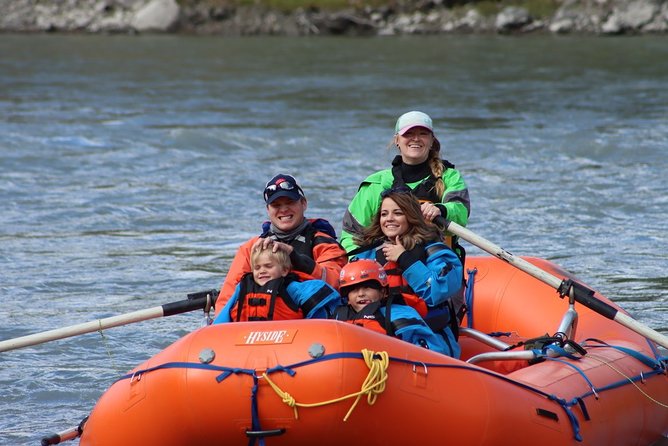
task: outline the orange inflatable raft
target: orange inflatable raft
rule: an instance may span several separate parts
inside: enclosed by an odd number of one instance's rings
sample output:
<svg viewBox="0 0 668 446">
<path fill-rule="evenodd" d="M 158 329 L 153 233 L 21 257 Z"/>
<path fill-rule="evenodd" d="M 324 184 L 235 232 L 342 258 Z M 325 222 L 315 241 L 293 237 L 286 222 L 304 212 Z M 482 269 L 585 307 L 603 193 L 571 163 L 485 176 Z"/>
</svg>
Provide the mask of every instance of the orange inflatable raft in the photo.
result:
<svg viewBox="0 0 668 446">
<path fill-rule="evenodd" d="M 184 337 L 115 382 L 100 399 L 82 428 L 81 445 L 158 445 L 162 446 L 263 445 L 442 445 L 650 445 L 668 434 L 668 382 L 665 359 L 649 340 L 577 303 L 569 311 L 569 299 L 561 299 L 553 288 L 493 257 L 472 257 L 467 260 L 472 308 L 459 337 L 463 352 L 461 361 L 362 328 L 333 320 L 308 320 L 236 323 L 204 327 Z M 549 262 L 537 259 L 526 260 L 562 278 L 569 275 Z M 529 340 L 561 332 L 560 339 Z M 619 309 L 602 296 L 596 297 Z"/>
</svg>

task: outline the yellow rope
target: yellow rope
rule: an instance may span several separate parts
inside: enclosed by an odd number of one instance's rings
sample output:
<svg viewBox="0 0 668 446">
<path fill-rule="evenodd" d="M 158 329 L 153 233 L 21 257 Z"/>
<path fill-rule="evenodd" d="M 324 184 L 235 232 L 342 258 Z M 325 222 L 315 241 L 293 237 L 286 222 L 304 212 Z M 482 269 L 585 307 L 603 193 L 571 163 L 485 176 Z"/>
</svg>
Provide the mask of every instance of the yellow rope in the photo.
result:
<svg viewBox="0 0 668 446">
<path fill-rule="evenodd" d="M 651 401 L 656 404 L 667 409 L 668 405 L 657 400 L 648 394 L 635 383 L 631 378 L 615 367 L 608 361 L 590 353 L 587 357 L 595 360 L 607 366 L 630 382 L 639 392 Z"/>
<path fill-rule="evenodd" d="M 349 417 L 362 396 L 366 394 L 368 404 L 373 406 L 378 395 L 383 392 L 388 378 L 387 371 L 389 364 L 389 357 L 386 351 L 377 353 L 363 348 L 362 353 L 365 362 L 369 369 L 369 373 L 361 387 L 360 391 L 334 399 L 317 403 L 299 403 L 288 393 L 280 389 L 269 377 L 265 371 L 262 376 L 282 400 L 284 403 L 293 408 L 296 420 L 298 417 L 297 407 L 316 407 L 336 403 L 351 398 L 356 397 L 355 401 L 347 413 L 343 420 L 346 421 Z M 375 355 L 379 355 L 379 358 L 374 358 Z"/>
</svg>

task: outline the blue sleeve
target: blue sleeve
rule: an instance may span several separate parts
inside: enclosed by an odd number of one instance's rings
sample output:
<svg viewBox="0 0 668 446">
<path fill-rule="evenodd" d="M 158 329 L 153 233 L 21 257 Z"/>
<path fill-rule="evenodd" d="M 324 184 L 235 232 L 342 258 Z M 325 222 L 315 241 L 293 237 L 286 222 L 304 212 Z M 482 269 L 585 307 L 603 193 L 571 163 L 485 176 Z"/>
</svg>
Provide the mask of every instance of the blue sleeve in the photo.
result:
<svg viewBox="0 0 668 446">
<path fill-rule="evenodd" d="M 232 322 L 232 318 L 230 316 L 231 311 L 234 306 L 238 300 L 239 296 L 240 288 L 240 284 L 236 285 L 234 293 L 223 308 L 219 313 L 217 317 L 214 319 L 213 324 L 218 324 L 223 323 Z"/>
<path fill-rule="evenodd" d="M 440 242 L 426 245 L 425 249 L 432 247 L 441 248 L 429 255 L 425 263 L 419 260 L 402 255 L 399 259 L 399 263 L 403 271 L 403 276 L 414 291 L 421 298 L 431 307 L 441 304 L 457 293 L 462 286 L 463 268 L 460 260 L 454 252 L 446 245 Z"/>
<path fill-rule="evenodd" d="M 439 353 L 449 355 L 450 351 L 443 338 L 432 331 L 420 316 L 417 311 L 410 307 L 405 305 L 393 305 L 391 308 L 391 319 L 393 323 L 403 319 L 402 325 L 395 333 L 396 336 L 405 341 L 421 347 L 430 349 Z M 384 314 L 386 310 L 384 306 L 381 310 Z M 404 324 L 408 321 L 413 323 Z"/>
<path fill-rule="evenodd" d="M 320 318 L 325 319 L 329 318 L 334 314 L 334 310 L 342 303 L 338 291 L 322 280 L 309 280 L 301 282 L 295 281 L 289 283 L 287 289 L 288 293 L 293 300 L 300 308 L 305 305 L 312 307 L 308 313 L 303 316 L 306 318 Z"/>
</svg>

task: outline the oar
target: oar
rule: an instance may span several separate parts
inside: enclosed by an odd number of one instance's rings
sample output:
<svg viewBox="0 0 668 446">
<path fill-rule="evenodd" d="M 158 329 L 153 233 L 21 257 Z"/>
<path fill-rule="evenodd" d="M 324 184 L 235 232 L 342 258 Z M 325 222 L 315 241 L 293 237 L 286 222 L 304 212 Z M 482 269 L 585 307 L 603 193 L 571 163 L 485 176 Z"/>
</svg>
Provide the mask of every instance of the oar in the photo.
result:
<svg viewBox="0 0 668 446">
<path fill-rule="evenodd" d="M 581 284 L 568 280 L 560 279 L 519 257 L 515 256 L 504 249 L 477 235 L 471 231 L 451 221 L 445 220 L 445 229 L 494 256 L 512 265 L 554 288 L 563 296 L 572 292 L 575 300 L 607 318 L 615 321 L 624 326 L 668 349 L 668 337 L 637 321 L 624 313 L 619 311 L 610 305 L 594 296 L 594 291 Z"/>
<path fill-rule="evenodd" d="M 70 326 L 51 330 L 2 341 L 0 341 L 0 352 L 7 351 L 83 334 L 151 319 L 179 314 L 212 306 L 217 295 L 217 290 L 206 291 L 189 294 L 188 299 L 146 309 Z"/>
<path fill-rule="evenodd" d="M 89 417 L 87 415 L 80 423 L 78 426 L 56 433 L 50 435 L 42 438 L 41 442 L 41 446 L 47 446 L 59 444 L 63 442 L 73 440 L 77 438 L 82 434 L 84 426 Z"/>
</svg>

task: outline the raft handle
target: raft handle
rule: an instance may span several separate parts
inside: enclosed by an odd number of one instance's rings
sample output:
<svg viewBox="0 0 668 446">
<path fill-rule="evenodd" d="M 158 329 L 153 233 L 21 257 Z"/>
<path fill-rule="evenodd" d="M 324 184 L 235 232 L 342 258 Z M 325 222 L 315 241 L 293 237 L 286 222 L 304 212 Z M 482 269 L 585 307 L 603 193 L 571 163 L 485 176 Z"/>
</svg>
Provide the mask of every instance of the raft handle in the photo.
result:
<svg viewBox="0 0 668 446">
<path fill-rule="evenodd" d="M 252 431 L 248 430 L 245 432 L 247 437 L 252 438 L 261 438 L 265 437 L 278 436 L 284 434 L 286 430 L 285 428 L 281 428 L 277 429 L 267 430 L 256 431 Z"/>
<path fill-rule="evenodd" d="M 427 367 L 425 363 L 419 362 L 420 365 L 421 363 L 424 369 L 424 374 L 427 375 L 428 375 L 428 371 Z M 412 367 L 412 369 L 413 373 L 417 373 L 416 364 L 414 363 Z"/>
</svg>

